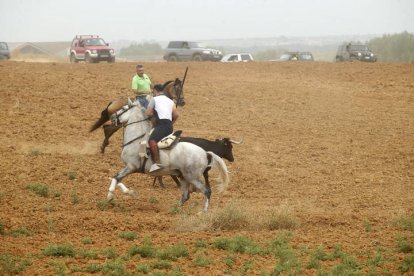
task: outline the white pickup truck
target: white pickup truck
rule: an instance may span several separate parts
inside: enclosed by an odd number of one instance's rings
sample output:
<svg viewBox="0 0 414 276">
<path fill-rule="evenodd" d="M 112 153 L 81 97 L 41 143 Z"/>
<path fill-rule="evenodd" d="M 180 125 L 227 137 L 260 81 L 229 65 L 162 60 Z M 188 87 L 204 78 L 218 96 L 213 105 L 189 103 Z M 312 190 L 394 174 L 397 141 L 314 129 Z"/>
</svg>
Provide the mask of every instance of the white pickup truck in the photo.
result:
<svg viewBox="0 0 414 276">
<path fill-rule="evenodd" d="M 249 53 L 240 53 L 236 54 L 228 54 L 224 56 L 221 60 L 221 62 L 246 62 L 253 61 L 253 58 L 251 54 Z"/>
</svg>

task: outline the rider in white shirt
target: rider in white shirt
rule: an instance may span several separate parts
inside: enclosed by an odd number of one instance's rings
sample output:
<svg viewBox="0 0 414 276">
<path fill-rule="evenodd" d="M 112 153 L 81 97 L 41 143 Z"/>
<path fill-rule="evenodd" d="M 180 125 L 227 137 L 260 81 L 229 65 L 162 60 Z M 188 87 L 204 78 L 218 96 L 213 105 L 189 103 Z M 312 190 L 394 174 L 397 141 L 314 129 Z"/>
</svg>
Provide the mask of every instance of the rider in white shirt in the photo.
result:
<svg viewBox="0 0 414 276">
<path fill-rule="evenodd" d="M 163 138 L 173 133 L 173 125 L 178 118 L 178 114 L 176 108 L 175 103 L 161 91 L 162 89 L 162 85 L 156 84 L 153 91 L 154 96 L 149 103 L 146 112 L 147 116 L 151 117 L 155 116 L 155 120 L 151 120 L 155 123 L 154 129 L 150 136 L 149 141 L 150 150 L 152 158 L 154 163 L 151 167 L 149 173 L 160 169 L 164 166 L 160 163 L 159 152 L 157 143 Z"/>
</svg>

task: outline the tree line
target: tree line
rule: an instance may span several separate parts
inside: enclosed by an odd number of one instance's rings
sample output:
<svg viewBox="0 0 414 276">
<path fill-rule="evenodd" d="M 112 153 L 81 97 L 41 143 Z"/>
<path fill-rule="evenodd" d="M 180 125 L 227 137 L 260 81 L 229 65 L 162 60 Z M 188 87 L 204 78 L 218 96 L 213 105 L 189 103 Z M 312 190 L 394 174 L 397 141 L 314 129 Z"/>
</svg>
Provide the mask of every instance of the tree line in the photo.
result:
<svg viewBox="0 0 414 276">
<path fill-rule="evenodd" d="M 368 41 L 367 44 L 372 51 L 378 56 L 378 60 L 382 62 L 414 62 L 414 35 L 405 31 L 398 34 L 385 34 L 381 37 L 374 38 Z M 158 56 L 162 57 L 163 53 L 163 50 L 160 44 L 151 42 L 146 42 L 139 44 L 133 44 L 120 50 L 120 57 L 130 58 L 146 56 Z M 257 60 L 264 60 L 277 59 L 285 51 L 282 49 L 277 48 L 259 51 L 257 48 L 256 51 L 252 53 L 256 61 Z M 225 54 L 226 50 L 222 47 L 213 47 L 213 48 L 222 50 Z M 246 50 L 240 52 L 245 52 Z"/>
<path fill-rule="evenodd" d="M 414 35 L 405 31 L 398 34 L 385 34 L 379 38 L 374 38 L 368 41 L 368 45 L 371 50 L 378 56 L 378 60 L 382 62 L 410 62 L 414 61 Z"/>
</svg>

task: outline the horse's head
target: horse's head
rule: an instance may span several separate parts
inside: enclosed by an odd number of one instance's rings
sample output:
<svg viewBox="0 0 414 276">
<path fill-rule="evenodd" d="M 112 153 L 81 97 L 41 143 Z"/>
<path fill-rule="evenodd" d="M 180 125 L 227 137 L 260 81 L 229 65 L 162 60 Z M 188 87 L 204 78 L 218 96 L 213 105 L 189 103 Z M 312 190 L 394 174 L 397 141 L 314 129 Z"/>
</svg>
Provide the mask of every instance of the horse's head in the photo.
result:
<svg viewBox="0 0 414 276">
<path fill-rule="evenodd" d="M 178 106 L 184 106 L 185 104 L 184 96 L 183 92 L 182 81 L 178 78 L 177 78 L 173 81 L 171 80 L 166 82 L 163 86 L 163 90 L 169 97 L 173 99 Z"/>
<path fill-rule="evenodd" d="M 136 101 L 132 102 L 128 97 L 128 104 L 121 107 L 121 109 L 120 109 L 113 114 L 112 114 L 110 118 L 113 125 L 118 126 L 118 125 L 122 125 L 128 122 L 131 113 L 131 109 L 135 107 L 140 107 L 140 105 L 138 101 Z"/>
</svg>

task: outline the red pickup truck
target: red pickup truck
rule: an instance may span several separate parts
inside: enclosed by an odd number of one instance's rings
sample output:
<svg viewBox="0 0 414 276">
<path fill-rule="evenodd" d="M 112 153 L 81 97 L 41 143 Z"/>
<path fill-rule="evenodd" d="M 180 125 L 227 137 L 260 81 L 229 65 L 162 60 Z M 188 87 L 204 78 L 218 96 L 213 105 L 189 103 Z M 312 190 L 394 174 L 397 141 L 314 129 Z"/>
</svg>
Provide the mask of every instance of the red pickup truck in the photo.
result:
<svg viewBox="0 0 414 276">
<path fill-rule="evenodd" d="M 115 62 L 115 50 L 111 47 L 103 39 L 98 36 L 94 35 L 76 35 L 71 44 L 70 51 L 70 62 L 75 63 L 83 60 L 88 63 L 92 63 L 96 62 L 105 61 L 112 63 Z"/>
</svg>

